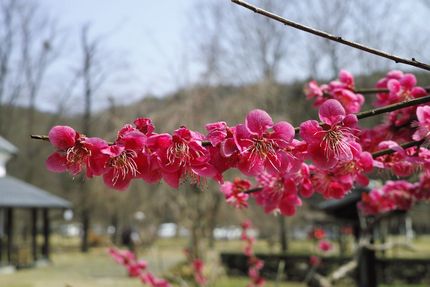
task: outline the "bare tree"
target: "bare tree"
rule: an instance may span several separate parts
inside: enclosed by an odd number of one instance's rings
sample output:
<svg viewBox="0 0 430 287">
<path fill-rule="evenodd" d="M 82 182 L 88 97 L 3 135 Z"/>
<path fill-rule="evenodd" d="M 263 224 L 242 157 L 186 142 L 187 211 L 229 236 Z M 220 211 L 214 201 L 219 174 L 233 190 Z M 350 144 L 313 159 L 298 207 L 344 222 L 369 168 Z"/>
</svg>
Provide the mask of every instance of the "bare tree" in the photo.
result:
<svg viewBox="0 0 430 287">
<path fill-rule="evenodd" d="M 86 135 L 94 135 L 94 131 L 93 124 L 94 120 L 93 115 L 93 106 L 95 98 L 100 89 L 106 82 L 109 73 L 111 72 L 105 64 L 107 61 L 101 58 L 106 57 L 102 47 L 105 36 L 90 36 L 90 25 L 87 24 L 82 27 L 80 37 L 80 46 L 82 55 L 81 64 L 78 71 L 82 85 L 83 110 L 81 131 Z M 96 203 L 96 199 L 97 195 L 93 184 L 85 181 L 81 177 L 80 184 L 80 190 L 78 199 L 80 210 L 80 214 L 82 226 L 82 232 L 81 251 L 86 253 L 89 249 L 89 235 L 91 223 L 92 211 Z"/>
<path fill-rule="evenodd" d="M 242 73 L 252 80 L 261 80 L 278 81 L 281 65 L 286 64 L 288 53 L 295 43 L 288 33 L 282 27 L 263 17 L 255 17 L 237 9 L 230 9 L 230 25 L 225 36 L 228 42 L 228 53 L 227 58 L 233 68 L 237 69 L 233 75 L 239 76 Z M 264 8 L 283 14 L 290 6 L 283 1 L 266 1 L 262 3 Z"/>
<path fill-rule="evenodd" d="M 352 38 L 358 42 L 367 44 L 373 47 L 388 49 L 392 51 L 398 50 L 402 45 L 398 40 L 403 29 L 390 29 L 392 27 L 406 19 L 396 18 L 397 13 L 394 12 L 395 4 L 393 1 L 385 0 L 374 2 L 364 0 L 360 0 L 354 2 L 351 12 L 350 24 L 353 28 L 350 33 Z M 378 58 L 374 56 L 370 56 L 360 51 L 355 51 L 357 67 L 353 67 L 364 74 L 368 74 L 379 71 L 388 69 L 391 63 Z M 386 33 L 389 29 L 391 33 Z"/>
<path fill-rule="evenodd" d="M 26 134 L 32 134 L 36 122 L 35 117 L 37 99 L 41 86 L 47 71 L 57 58 L 59 51 L 56 46 L 57 34 L 55 22 L 41 12 L 39 6 L 23 2 L 18 4 L 19 6 L 20 46 L 21 50 L 20 61 L 20 65 L 23 70 L 23 91 L 28 99 L 27 127 Z M 32 158 L 37 150 L 33 145 L 29 144 L 25 156 L 28 158 Z M 34 169 L 30 167 L 26 175 L 26 180 L 31 180 L 34 173 Z"/>
<path fill-rule="evenodd" d="M 199 62 L 202 71 L 198 80 L 202 83 L 209 84 L 217 84 L 225 80 L 224 70 L 226 64 L 222 55 L 225 53 L 225 42 L 223 38 L 224 33 L 227 29 L 225 21 L 227 17 L 225 3 L 218 1 L 209 1 L 207 2 L 198 2 L 189 13 L 194 17 L 189 17 L 190 21 L 188 27 L 191 27 L 187 36 L 189 38 L 194 38 L 190 42 L 193 59 Z"/>
<path fill-rule="evenodd" d="M 10 64 L 11 60 L 13 47 L 14 43 L 13 36 L 13 15 L 16 11 L 15 2 L 12 0 L 8 1 L 1 1 L 1 7 L 0 16 L 3 29 L 1 29 L 0 42 L 2 43 L 0 46 L 0 133 L 4 132 L 3 131 L 4 119 L 3 103 L 6 83 L 10 68 Z"/>
<path fill-rule="evenodd" d="M 304 1 L 296 1 L 294 6 L 295 14 L 289 17 L 296 16 L 298 20 L 306 24 L 331 33 L 344 35 L 348 30 L 348 21 L 350 18 L 349 13 L 351 5 L 350 1 L 335 0 L 331 1 L 306 0 Z M 342 47 L 328 40 L 322 39 L 317 39 L 308 35 L 300 35 L 304 46 L 302 50 L 303 56 L 307 61 L 308 70 L 310 75 L 315 78 L 321 78 L 334 77 L 342 66 L 346 63 L 345 59 L 341 59 L 340 54 L 345 55 L 346 50 Z M 285 28 L 283 33 L 286 33 Z"/>
</svg>

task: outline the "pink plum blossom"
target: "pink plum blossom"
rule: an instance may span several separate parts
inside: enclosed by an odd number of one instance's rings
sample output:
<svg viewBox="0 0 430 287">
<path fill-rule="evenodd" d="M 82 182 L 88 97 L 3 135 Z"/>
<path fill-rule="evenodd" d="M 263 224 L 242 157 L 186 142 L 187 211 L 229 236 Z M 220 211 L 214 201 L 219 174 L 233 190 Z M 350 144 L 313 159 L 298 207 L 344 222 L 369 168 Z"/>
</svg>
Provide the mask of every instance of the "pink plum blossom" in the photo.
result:
<svg viewBox="0 0 430 287">
<path fill-rule="evenodd" d="M 326 252 L 330 251 L 333 247 L 332 243 L 326 240 L 320 240 L 318 243 L 318 247 L 320 251 Z"/>
<path fill-rule="evenodd" d="M 249 194 L 244 192 L 251 188 L 251 184 L 248 180 L 237 178 L 232 182 L 228 181 L 221 185 L 220 190 L 224 195 L 227 202 L 237 208 L 248 207 L 248 202 Z"/>
<path fill-rule="evenodd" d="M 313 255 L 311 256 L 310 256 L 309 260 L 309 264 L 313 267 L 318 267 L 321 263 L 321 259 L 317 256 Z"/>
<path fill-rule="evenodd" d="M 383 106 L 400 102 L 406 100 L 417 98 L 424 96 L 428 93 L 421 87 L 416 87 L 417 82 L 415 76 L 411 74 L 404 74 L 400 71 L 391 71 L 386 77 L 378 82 L 377 85 L 378 88 L 388 89 L 388 93 L 378 93 L 377 96 L 376 106 Z"/>
<path fill-rule="evenodd" d="M 275 212 L 279 211 L 282 215 L 291 216 L 295 214 L 297 206 L 301 206 L 302 202 L 298 195 L 296 183 L 292 177 L 277 175 L 277 176 L 267 173 L 262 173 L 256 177 L 262 187 L 261 191 L 253 194 L 256 200 L 257 204 L 261 205 L 267 213 Z"/>
<path fill-rule="evenodd" d="M 323 123 L 321 126 L 316 120 L 310 120 L 305 122 L 300 125 L 300 136 L 308 143 L 308 153 L 316 166 L 324 169 L 328 169 L 334 167 L 339 162 L 352 160 L 353 156 L 351 142 L 355 141 L 356 136 L 354 134 L 357 122 L 357 117 L 351 114 L 346 115 L 343 107 L 337 100 L 328 100 L 320 107 L 319 116 Z"/>
<path fill-rule="evenodd" d="M 308 99 L 314 99 L 314 106 L 317 107 L 321 106 L 323 103 L 330 99 L 334 99 L 339 101 L 342 105 L 348 114 L 351 113 L 356 113 L 360 111 L 362 106 L 364 102 L 364 97 L 360 94 L 354 92 L 355 85 L 353 76 L 345 70 L 341 70 L 339 74 L 339 79 L 328 84 L 319 86 L 316 81 L 312 81 L 308 83 L 307 87 L 305 87 L 305 92 Z"/>
<path fill-rule="evenodd" d="M 170 287 L 171 285 L 167 280 L 155 277 L 151 272 L 145 272 L 147 273 L 143 273 L 140 275 L 140 279 L 142 283 L 150 286 L 151 287 Z"/>
<path fill-rule="evenodd" d="M 395 151 L 394 153 L 377 157 L 374 162 L 375 162 L 375 166 L 379 168 L 383 168 L 391 170 L 395 175 L 400 176 L 408 176 L 412 174 L 415 169 L 414 163 L 410 160 L 411 158 L 410 153 L 412 149 L 405 150 L 397 143 L 393 141 L 382 141 L 378 146 L 380 150 L 391 149 Z"/>
<path fill-rule="evenodd" d="M 131 262 L 128 264 L 126 266 L 127 272 L 128 270 L 129 277 L 139 277 L 142 272 L 147 268 L 147 262 L 144 260 L 138 260 L 140 261 Z"/>
<path fill-rule="evenodd" d="M 413 135 L 413 140 L 418 141 L 424 139 L 428 137 L 430 133 L 430 106 L 422 106 L 417 108 L 416 113 L 418 121 L 417 123 L 417 127 L 418 127 L 416 131 Z"/>
<path fill-rule="evenodd" d="M 204 263 L 202 260 L 197 258 L 198 259 L 194 259 L 192 263 L 194 274 L 194 279 L 196 283 L 200 286 L 205 286 L 207 282 L 207 278 L 205 277 L 203 273 Z"/>
<path fill-rule="evenodd" d="M 137 118 L 134 122 L 136 129 L 143 133 L 143 134 L 147 136 L 151 136 L 153 133 L 155 129 L 151 119 L 147 118 Z"/>
<path fill-rule="evenodd" d="M 374 215 L 388 212 L 394 210 L 409 210 L 413 205 L 416 200 L 415 195 L 417 186 L 406 181 L 402 180 L 396 181 L 387 181 L 383 187 L 374 189 L 368 193 L 362 193 L 362 200 L 359 204 L 359 206 L 363 212 L 367 215 Z"/>
<path fill-rule="evenodd" d="M 87 138 L 81 135 L 72 128 L 67 126 L 55 126 L 50 131 L 48 136 L 50 141 L 57 151 L 50 155 L 46 162 L 47 169 L 53 172 L 63 172 L 67 171 L 73 175 L 78 175 L 84 166 L 86 169 L 86 173 L 88 177 L 97 176 L 104 173 L 104 166 L 108 158 L 101 153 L 102 148 L 107 147 L 107 143 L 103 140 L 98 138 Z"/>
<path fill-rule="evenodd" d="M 256 109 L 247 114 L 245 124 L 241 124 L 236 127 L 234 135 L 235 142 L 237 147 L 240 152 L 240 160 L 238 167 L 243 174 L 247 175 L 254 176 L 266 169 L 274 171 L 278 171 L 281 164 L 280 154 L 282 148 L 288 148 L 293 139 L 295 133 L 293 127 L 289 123 L 282 121 L 274 124 L 270 116 L 264 111 Z M 270 127 L 274 131 L 269 131 Z"/>
<path fill-rule="evenodd" d="M 174 132 L 172 136 L 168 134 L 160 134 L 152 136 L 148 138 L 148 147 L 155 152 L 157 157 L 163 179 L 173 188 L 178 188 L 180 179 L 185 176 L 194 182 L 200 182 L 200 176 L 209 177 L 215 177 L 217 173 L 216 169 L 209 163 L 210 157 L 208 149 L 202 146 L 203 136 L 184 127 L 182 127 Z"/>
<path fill-rule="evenodd" d="M 141 132 L 133 130 L 129 131 L 127 127 L 127 131 L 119 132 L 119 137 L 114 144 L 103 149 L 102 153 L 109 157 L 109 159 L 106 164 L 106 171 L 103 176 L 104 181 L 107 186 L 119 190 L 123 190 L 127 188 L 133 178 L 137 177 L 144 172 L 146 157 L 143 153 L 146 140 L 146 136 Z"/>
</svg>

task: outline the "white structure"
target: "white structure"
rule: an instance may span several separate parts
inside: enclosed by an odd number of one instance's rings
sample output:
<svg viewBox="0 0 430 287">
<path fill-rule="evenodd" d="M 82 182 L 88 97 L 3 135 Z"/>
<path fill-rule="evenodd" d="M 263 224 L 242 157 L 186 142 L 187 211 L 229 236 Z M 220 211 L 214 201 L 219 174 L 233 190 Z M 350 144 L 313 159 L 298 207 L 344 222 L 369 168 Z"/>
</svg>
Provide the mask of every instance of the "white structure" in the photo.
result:
<svg viewBox="0 0 430 287">
<path fill-rule="evenodd" d="M 17 153 L 17 148 L 0 136 L 0 177 L 2 177 L 6 176 L 6 165 L 9 160 L 13 155 Z"/>
<path fill-rule="evenodd" d="M 45 260 L 49 258 L 50 250 L 50 243 L 49 239 L 51 229 L 49 211 L 53 209 L 65 210 L 71 208 L 71 203 L 61 198 L 30 184 L 13 177 L 7 174 L 6 167 L 7 162 L 18 152 L 17 148 L 0 136 L 0 266 L 1 268 L 0 273 L 5 271 L 4 266 L 12 266 L 24 267 L 35 265 L 42 258 Z M 25 243 L 31 250 L 31 254 L 24 259 L 18 257 L 19 248 L 26 247 L 21 244 L 18 247 L 17 242 L 24 242 L 25 240 L 20 239 L 21 233 L 14 229 L 16 219 L 15 210 L 27 211 L 30 216 L 30 220 L 23 222 L 31 231 L 31 239 Z M 43 234 L 43 243 L 41 247 L 37 239 L 38 235 L 41 230 Z M 42 230 L 38 229 L 39 214 L 42 215 Z"/>
</svg>

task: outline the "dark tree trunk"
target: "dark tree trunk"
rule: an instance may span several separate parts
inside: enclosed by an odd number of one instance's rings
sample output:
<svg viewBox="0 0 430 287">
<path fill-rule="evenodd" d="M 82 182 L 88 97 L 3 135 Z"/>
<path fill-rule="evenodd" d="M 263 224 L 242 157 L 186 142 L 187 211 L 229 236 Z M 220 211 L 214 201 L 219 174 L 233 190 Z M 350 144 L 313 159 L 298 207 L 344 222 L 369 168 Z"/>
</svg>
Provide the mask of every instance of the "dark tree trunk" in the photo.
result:
<svg viewBox="0 0 430 287">
<path fill-rule="evenodd" d="M 359 287 L 377 287 L 376 261 L 375 251 L 371 250 L 367 248 L 363 247 L 360 253 L 359 258 Z M 370 242 L 373 243 L 373 241 Z"/>
<path fill-rule="evenodd" d="M 221 202 L 221 198 L 220 196 L 216 196 L 214 200 L 216 200 L 215 201 L 211 210 L 210 218 L 209 223 L 209 232 L 208 237 L 209 235 L 208 244 L 209 248 L 214 248 L 215 244 L 214 229 L 216 228 L 218 212 L 220 207 Z"/>
<path fill-rule="evenodd" d="M 6 219 L 6 224 L 7 244 L 7 262 L 8 264 L 12 264 L 13 243 L 14 226 L 13 221 L 13 210 L 12 208 L 8 208 L 7 210 Z"/>
<path fill-rule="evenodd" d="M 112 234 L 111 239 L 112 243 L 117 244 L 118 242 L 118 232 L 119 224 L 118 215 L 116 213 L 112 216 L 111 223 L 111 224 L 114 228 L 114 230 Z"/>
<path fill-rule="evenodd" d="M 42 255 L 47 259 L 49 259 L 50 255 L 50 226 L 49 209 L 45 208 L 44 210 L 43 208 L 43 229 L 44 241 L 42 251 Z"/>
<path fill-rule="evenodd" d="M 90 219 L 90 213 L 88 209 L 88 208 L 85 207 L 82 211 L 81 215 L 82 229 L 81 248 L 81 252 L 83 252 L 85 253 L 89 251 L 89 239 Z"/>
<path fill-rule="evenodd" d="M 281 215 L 280 214 L 278 218 L 279 228 L 279 236 L 281 247 L 281 252 L 285 253 L 286 252 L 288 251 L 288 245 L 287 232 L 287 228 L 286 224 L 285 217 Z"/>
<path fill-rule="evenodd" d="M 37 261 L 38 257 L 37 248 L 37 227 L 38 215 L 37 211 L 39 211 L 35 208 L 34 207 L 31 211 L 32 231 L 31 230 L 32 234 L 32 252 L 33 260 L 36 261 Z"/>
</svg>

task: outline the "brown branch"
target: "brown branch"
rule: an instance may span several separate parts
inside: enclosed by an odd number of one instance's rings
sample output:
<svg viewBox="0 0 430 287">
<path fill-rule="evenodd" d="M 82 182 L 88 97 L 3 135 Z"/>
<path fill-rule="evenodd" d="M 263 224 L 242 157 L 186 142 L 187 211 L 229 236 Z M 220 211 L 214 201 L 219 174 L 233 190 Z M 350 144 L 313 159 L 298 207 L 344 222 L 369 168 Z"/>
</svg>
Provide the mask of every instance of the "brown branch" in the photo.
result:
<svg viewBox="0 0 430 287">
<path fill-rule="evenodd" d="M 384 113 L 390 112 L 404 108 L 430 102 L 430 96 L 426 96 L 424 97 L 418 98 L 401 102 L 379 108 L 366 111 L 356 114 L 358 119 L 362 119 L 370 117 Z"/>
<path fill-rule="evenodd" d="M 369 110 L 358 113 L 356 115 L 358 119 L 362 119 L 378 115 L 389 112 L 412 106 L 414 106 L 430 102 L 430 96 L 426 96 L 424 97 L 418 98 L 401 102 L 395 104 L 389 105 L 379 108 Z M 295 127 L 295 131 L 296 133 L 300 131 L 300 127 Z M 324 124 L 321 121 L 320 124 Z"/>
<path fill-rule="evenodd" d="M 45 135 L 30 135 L 31 139 L 43 140 L 44 141 L 49 141 L 49 137 Z"/>
<path fill-rule="evenodd" d="M 408 148 L 422 145 L 425 141 L 424 138 L 423 140 L 417 141 L 413 141 L 404 143 L 400 145 L 402 148 L 406 149 Z M 391 154 L 395 152 L 391 149 L 386 149 L 376 152 L 372 153 L 372 157 L 375 158 L 379 157 L 380 156 Z"/>
<path fill-rule="evenodd" d="M 49 141 L 49 137 L 45 135 L 30 135 L 30 138 L 33 139 L 41 140 L 45 141 Z M 111 142 L 107 142 L 108 145 L 112 145 L 115 143 Z"/>
<path fill-rule="evenodd" d="M 369 94 L 384 93 L 388 93 L 389 91 L 388 89 L 378 88 L 366 88 L 364 89 L 359 89 L 353 90 L 354 93 L 361 94 Z M 424 90 L 428 93 L 430 93 L 430 87 L 423 87 Z"/>
<path fill-rule="evenodd" d="M 333 41 L 355 48 L 374 55 L 392 60 L 397 63 L 401 63 L 419 68 L 430 71 L 430 65 L 420 62 L 413 58 L 411 60 L 407 59 L 376 49 L 366 46 L 362 44 L 347 40 L 343 39 L 342 37 L 333 35 L 323 31 L 315 29 L 287 19 L 241 0 L 230 0 L 234 3 L 244 7 L 256 13 L 264 16 L 296 29 Z"/>
<path fill-rule="evenodd" d="M 249 194 L 261 191 L 262 189 L 262 187 L 257 187 L 250 189 L 243 192 Z"/>
</svg>

